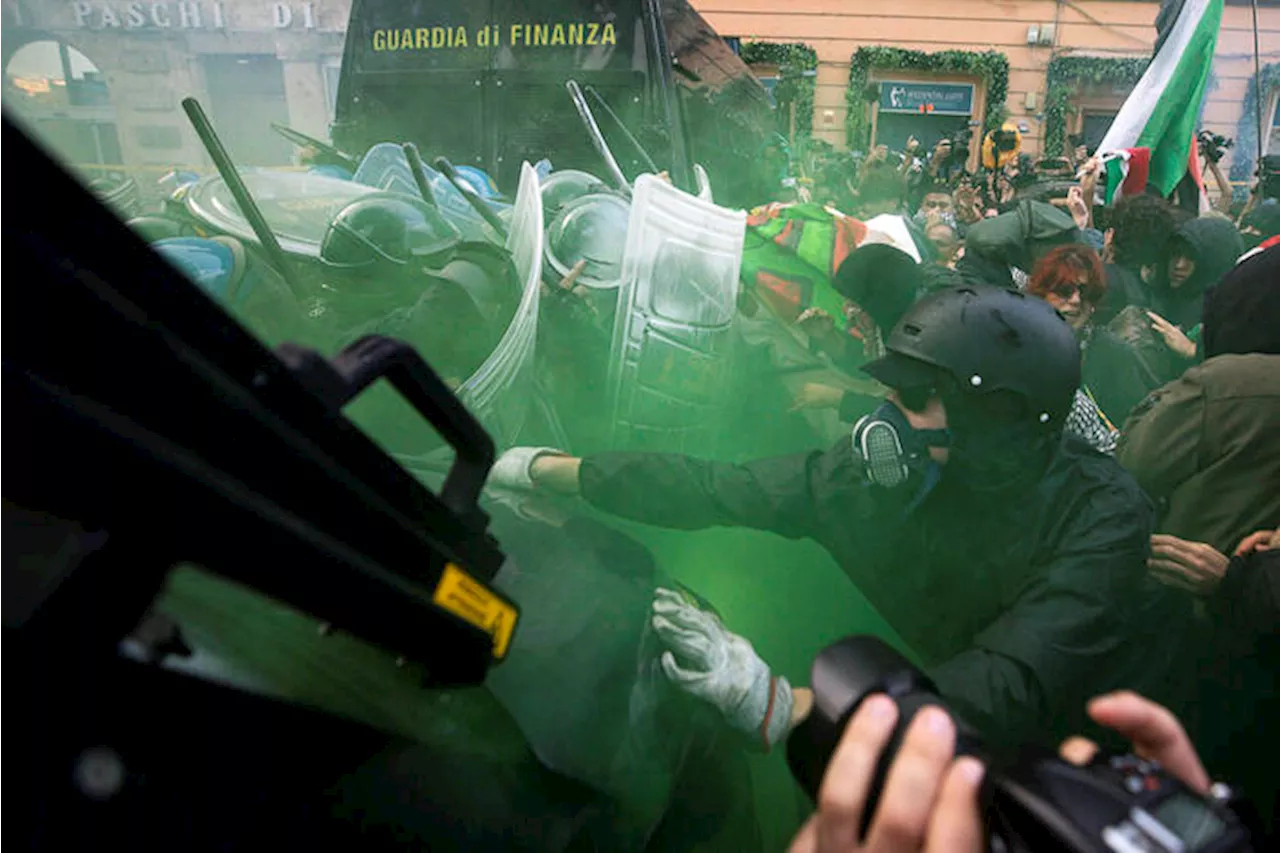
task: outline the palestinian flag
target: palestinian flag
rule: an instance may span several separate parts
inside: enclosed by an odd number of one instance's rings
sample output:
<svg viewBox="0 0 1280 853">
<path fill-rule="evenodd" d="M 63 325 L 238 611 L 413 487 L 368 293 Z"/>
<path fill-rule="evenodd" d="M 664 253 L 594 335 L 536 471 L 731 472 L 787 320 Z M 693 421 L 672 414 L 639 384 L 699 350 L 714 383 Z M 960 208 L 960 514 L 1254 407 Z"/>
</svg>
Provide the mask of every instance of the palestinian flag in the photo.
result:
<svg viewBox="0 0 1280 853">
<path fill-rule="evenodd" d="M 844 299 L 831 285 L 831 280 L 841 263 L 867 237 L 868 229 L 861 221 L 839 214 L 816 203 L 784 204 L 776 203 L 755 210 L 748 216 L 741 271 L 741 279 L 758 294 L 774 312 L 790 323 L 809 307 L 820 308 L 832 316 L 841 330 L 848 328 L 843 309 Z"/>
<path fill-rule="evenodd" d="M 1143 193 L 1148 182 L 1151 152 L 1149 148 L 1133 148 L 1104 154 L 1100 159 L 1104 170 L 1105 181 L 1098 185 L 1098 197 L 1095 203 L 1108 206 L 1113 205 L 1122 198 L 1139 195 Z"/>
<path fill-rule="evenodd" d="M 1125 102 L 1098 149 L 1102 156 L 1148 149 L 1147 181 L 1167 198 L 1190 171 L 1197 173 L 1195 136 L 1212 66 L 1225 0 L 1165 0 L 1160 13 L 1158 48 L 1150 64 L 1132 93 Z M 1131 156 L 1125 160 L 1131 174 L 1134 166 Z M 1125 193 L 1123 179 L 1119 191 Z"/>
</svg>

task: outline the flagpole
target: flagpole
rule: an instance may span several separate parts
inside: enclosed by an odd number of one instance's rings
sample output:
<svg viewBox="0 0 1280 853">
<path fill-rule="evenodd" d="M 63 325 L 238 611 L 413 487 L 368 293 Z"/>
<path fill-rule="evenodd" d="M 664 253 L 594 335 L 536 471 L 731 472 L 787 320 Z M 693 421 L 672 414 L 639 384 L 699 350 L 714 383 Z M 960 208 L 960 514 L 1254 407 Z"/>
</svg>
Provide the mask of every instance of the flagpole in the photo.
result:
<svg viewBox="0 0 1280 853">
<path fill-rule="evenodd" d="M 1259 51 L 1258 28 L 1258 5 L 1257 0 L 1252 0 L 1253 38 L 1254 43 L 1256 108 L 1257 140 L 1257 165 L 1260 175 L 1262 166 L 1263 150 L 1263 101 L 1264 93 L 1262 93 Z"/>
</svg>

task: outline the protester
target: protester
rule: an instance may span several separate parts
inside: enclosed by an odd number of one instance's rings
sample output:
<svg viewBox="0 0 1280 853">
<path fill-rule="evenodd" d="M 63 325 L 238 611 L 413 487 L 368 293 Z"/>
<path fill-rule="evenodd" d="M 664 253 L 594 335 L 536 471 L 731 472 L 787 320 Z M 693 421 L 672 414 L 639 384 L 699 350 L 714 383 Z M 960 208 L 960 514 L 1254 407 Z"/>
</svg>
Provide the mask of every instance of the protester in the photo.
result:
<svg viewBox="0 0 1280 853">
<path fill-rule="evenodd" d="M 926 227 L 925 232 L 926 239 L 933 245 L 937 253 L 937 257 L 933 260 L 933 264 L 950 270 L 954 270 L 963 248 L 956 225 L 940 220 L 933 222 Z"/>
<path fill-rule="evenodd" d="M 1184 220 L 1156 257 L 1156 265 L 1140 267 L 1151 283 L 1140 301 L 1122 308 L 1092 340 L 1085 368 L 1088 381 L 1101 408 L 1114 423 L 1122 423 L 1151 392 L 1171 381 L 1201 358 L 1200 337 L 1201 304 L 1206 291 L 1236 262 L 1242 248 L 1241 238 L 1229 222 L 1218 216 Z M 1138 252 L 1131 244 L 1135 233 L 1159 234 L 1171 216 L 1175 222 L 1181 214 L 1161 199 L 1150 202 L 1133 199 L 1129 208 L 1116 217 L 1116 231 L 1111 245 L 1132 262 L 1150 260 L 1151 252 Z"/>
<path fill-rule="evenodd" d="M 1149 566 L 1154 576 L 1172 585 L 1188 589 L 1204 597 L 1209 624 L 1186 638 L 1186 660 L 1193 666 L 1196 685 L 1187 709 L 1188 728 L 1207 765 L 1220 776 L 1242 786 L 1258 808 L 1273 838 L 1280 838 L 1280 777 L 1271 761 L 1258 762 L 1258 757 L 1280 755 L 1280 734 L 1273 725 L 1259 725 L 1259 721 L 1280 720 L 1280 558 L 1280 528 L 1256 531 L 1238 544 L 1231 557 L 1208 544 L 1166 535 L 1153 536 Z"/>
<path fill-rule="evenodd" d="M 898 172 L 885 163 L 878 161 L 867 166 L 859 183 L 858 194 L 858 213 L 865 220 L 881 214 L 901 214 L 905 197 L 905 189 L 903 181 Z"/>
<path fill-rule="evenodd" d="M 870 244 L 858 248 L 845 259 L 832 280 L 832 285 L 842 296 L 869 316 L 874 325 L 870 337 L 875 338 L 869 343 L 867 355 L 877 357 L 883 354 L 883 344 L 889 333 L 914 302 L 922 295 L 922 280 L 919 266 L 903 251 L 887 244 Z M 865 359 L 854 362 L 846 359 L 843 364 L 855 371 Z"/>
<path fill-rule="evenodd" d="M 1014 210 L 970 226 L 966 234 L 964 256 L 956 266 L 969 284 L 984 284 L 1002 287 L 1024 287 L 1029 272 L 1040 257 L 1055 246 L 1078 241 L 1079 229 L 1070 214 L 1047 203 L 1027 200 L 1018 203 Z"/>
<path fill-rule="evenodd" d="M 1108 322 L 1129 305 L 1148 307 L 1150 302 L 1149 289 L 1153 284 L 1157 268 L 1163 259 L 1163 252 L 1177 228 L 1173 206 L 1162 198 L 1144 193 L 1122 198 L 1109 212 L 1109 226 L 1105 233 L 1105 244 L 1103 252 L 1108 282 L 1108 298 L 1100 308 L 1097 320 L 1100 324 Z"/>
<path fill-rule="evenodd" d="M 1161 263 L 1157 268 L 1151 293 L 1151 307 L 1153 312 L 1185 333 L 1201 322 L 1201 305 L 1205 293 L 1233 266 L 1245 250 L 1240 234 L 1227 219 L 1207 216 L 1194 219 L 1182 225 L 1166 245 Z"/>
<path fill-rule="evenodd" d="M 984 218 L 985 208 L 980 188 L 974 184 L 970 176 L 964 175 L 957 180 L 956 187 L 953 193 L 953 206 L 956 212 L 957 220 L 967 226 L 980 221 Z"/>
<path fill-rule="evenodd" d="M 1280 248 L 1275 246 L 1241 264 L 1206 296 L 1204 342 L 1206 360 L 1148 397 L 1125 424 L 1117 457 L 1162 509 L 1158 530 L 1184 539 L 1208 543 L 1225 552 L 1253 530 L 1280 526 L 1280 451 L 1275 439 L 1280 435 Z"/>
<path fill-rule="evenodd" d="M 1153 391 L 1165 384 L 1185 369 L 1187 362 L 1172 350 L 1164 338 L 1156 331 L 1152 314 L 1146 309 L 1130 305 L 1104 326 L 1095 324 L 1089 339 L 1084 364 L 1084 380 L 1102 411 L 1113 424 L 1121 425 L 1141 402 Z"/>
<path fill-rule="evenodd" d="M 1247 249 L 1257 248 L 1261 243 L 1280 234 L 1280 202 L 1275 199 L 1269 199 L 1254 208 L 1241 219 L 1240 230 Z"/>
<path fill-rule="evenodd" d="M 832 281 L 833 288 L 848 301 L 849 314 L 862 339 L 862 351 L 858 352 L 852 337 L 838 332 L 831 318 L 814 309 L 805 312 L 797 321 L 797 325 L 809 334 L 816 346 L 830 357 L 834 365 L 847 373 L 858 375 L 861 364 L 884 355 L 885 340 L 901 318 L 925 291 L 924 266 L 915 263 L 904 251 L 886 244 L 869 244 L 856 249 L 841 265 Z M 821 383 L 806 383 L 798 394 L 795 409 L 831 408 L 837 410 L 842 421 L 852 422 L 864 413 L 866 394 Z"/>
<path fill-rule="evenodd" d="M 1089 694 L 1123 685 L 1165 685 L 1173 660 L 1152 638 L 1187 617 L 1186 605 L 1146 577 L 1144 564 L 1154 513 L 1135 483 L 1112 459 L 1061 439 L 1079 380 L 1080 348 L 1070 327 L 1041 300 L 998 288 L 959 287 L 931 295 L 914 304 L 889 336 L 887 356 L 864 369 L 895 391 L 875 416 L 891 422 L 912 455 L 907 482 L 893 488 L 874 484 L 847 436 L 830 450 L 736 465 L 657 453 L 604 453 L 580 459 L 546 448 L 516 448 L 503 455 L 492 471 L 490 486 L 580 495 L 599 509 L 649 524 L 681 529 L 745 525 L 822 544 L 926 664 L 943 695 L 981 730 L 1005 739 L 1033 739 L 1081 728 L 1080 705 Z M 733 695 L 762 689 L 758 669 L 745 668 Z M 773 712 L 786 718 L 796 700 L 778 691 Z M 751 719 L 739 727 L 757 733 L 767 720 Z"/>
<path fill-rule="evenodd" d="M 955 210 L 951 190 L 947 184 L 932 183 L 923 187 L 923 195 L 916 215 L 918 223 L 922 228 L 931 217 L 936 217 L 954 220 Z"/>
<path fill-rule="evenodd" d="M 1101 261 L 1094 249 L 1081 245 L 1069 245 L 1053 249 L 1036 264 L 1027 290 L 1029 294 L 1045 299 L 1060 313 L 1080 338 L 1082 347 L 1086 346 L 1092 330 L 1091 317 L 1106 295 L 1106 284 Z M 1068 419 L 1067 430 L 1103 453 L 1113 453 L 1119 437 L 1118 431 L 1101 410 L 1085 385 L 1076 391 L 1073 407 Z"/>
</svg>

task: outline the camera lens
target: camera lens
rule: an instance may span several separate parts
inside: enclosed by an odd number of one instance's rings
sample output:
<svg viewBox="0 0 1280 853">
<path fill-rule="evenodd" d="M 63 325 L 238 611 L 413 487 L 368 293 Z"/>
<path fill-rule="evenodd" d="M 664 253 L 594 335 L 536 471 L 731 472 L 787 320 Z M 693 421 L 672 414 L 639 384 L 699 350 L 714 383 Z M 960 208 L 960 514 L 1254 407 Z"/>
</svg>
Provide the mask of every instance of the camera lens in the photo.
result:
<svg viewBox="0 0 1280 853">
<path fill-rule="evenodd" d="M 788 736 L 787 759 L 795 779 L 815 802 L 829 761 L 849 720 L 866 697 L 876 693 L 884 693 L 894 699 L 899 709 L 899 720 L 892 737 L 881 755 L 862 819 L 864 832 L 872 816 L 889 767 L 915 714 L 925 706 L 936 705 L 948 710 L 957 728 L 957 754 L 978 754 L 982 747 L 978 734 L 949 710 L 928 678 L 895 650 L 873 636 L 848 637 L 823 650 L 813 664 L 810 683 L 814 694 L 814 704 L 810 715 Z"/>
</svg>

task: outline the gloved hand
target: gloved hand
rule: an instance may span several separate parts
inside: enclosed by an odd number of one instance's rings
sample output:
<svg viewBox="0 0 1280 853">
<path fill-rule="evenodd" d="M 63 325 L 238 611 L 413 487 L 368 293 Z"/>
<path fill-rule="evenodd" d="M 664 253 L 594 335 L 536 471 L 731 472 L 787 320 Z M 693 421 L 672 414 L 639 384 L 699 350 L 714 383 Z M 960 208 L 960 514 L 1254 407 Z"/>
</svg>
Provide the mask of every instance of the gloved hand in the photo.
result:
<svg viewBox="0 0 1280 853">
<path fill-rule="evenodd" d="M 528 491 L 536 488 L 530 476 L 530 470 L 535 460 L 546 455 L 563 456 L 567 454 L 553 448 L 541 447 L 515 447 L 504 452 L 496 461 L 490 471 L 486 486 L 491 487 Z"/>
<path fill-rule="evenodd" d="M 794 699 L 786 678 L 774 675 L 746 639 L 728 631 L 716 616 L 688 603 L 677 591 L 659 588 L 654 597 L 652 625 L 668 649 L 662 656 L 661 665 L 668 678 L 688 692 L 717 707 L 731 726 L 744 733 L 761 738 L 767 749 L 788 734 Z"/>
</svg>

